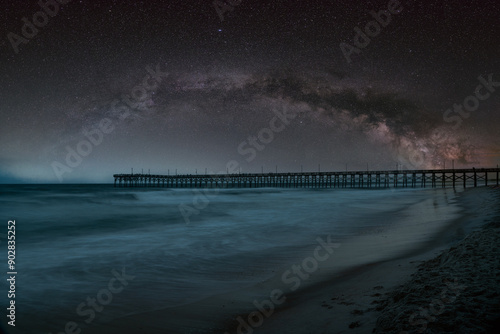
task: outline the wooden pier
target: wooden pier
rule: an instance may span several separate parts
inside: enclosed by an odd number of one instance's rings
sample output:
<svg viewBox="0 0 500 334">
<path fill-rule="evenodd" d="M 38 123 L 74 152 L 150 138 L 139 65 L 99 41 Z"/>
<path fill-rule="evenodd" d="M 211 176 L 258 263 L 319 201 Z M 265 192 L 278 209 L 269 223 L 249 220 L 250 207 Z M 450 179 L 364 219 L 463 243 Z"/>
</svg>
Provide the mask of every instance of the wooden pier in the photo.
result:
<svg viewBox="0 0 500 334">
<path fill-rule="evenodd" d="M 114 174 L 114 187 L 154 187 L 177 188 L 248 188 L 269 187 L 292 188 L 385 188 L 430 187 L 434 188 L 441 187 L 472 187 L 494 185 L 499 186 L 499 168 L 492 168 L 413 170 L 363 171 L 329 172 L 280 173 L 252 173 L 197 175 L 164 175 L 138 174 Z"/>
</svg>

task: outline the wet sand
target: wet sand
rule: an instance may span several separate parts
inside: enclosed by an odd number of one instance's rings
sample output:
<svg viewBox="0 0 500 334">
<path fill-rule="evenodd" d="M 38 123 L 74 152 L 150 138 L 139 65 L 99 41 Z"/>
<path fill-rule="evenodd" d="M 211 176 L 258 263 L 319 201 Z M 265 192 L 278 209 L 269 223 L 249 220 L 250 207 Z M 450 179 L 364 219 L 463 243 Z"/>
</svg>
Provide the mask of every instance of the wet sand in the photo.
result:
<svg viewBox="0 0 500 334">
<path fill-rule="evenodd" d="M 459 194 L 459 204 L 463 209 L 460 217 L 449 224 L 433 238 L 391 260 L 372 263 L 355 269 L 324 283 L 315 285 L 289 297 L 286 308 L 278 310 L 259 327 L 252 327 L 250 332 L 243 326 L 231 326 L 229 333 L 364 333 L 417 333 L 427 329 L 427 333 L 486 333 L 492 322 L 498 321 L 500 300 L 499 254 L 500 198 L 500 189 L 488 188 L 474 188 Z"/>
<path fill-rule="evenodd" d="M 208 298 L 196 303 L 139 314 L 132 315 L 94 326 L 83 332 L 102 333 L 133 333 L 143 331 L 150 333 L 350 333 L 372 333 L 375 329 L 379 333 L 407 331 L 414 334 L 426 325 L 428 333 L 433 327 L 438 332 L 443 332 L 439 324 L 445 324 L 457 319 L 465 312 L 463 308 L 476 308 L 476 304 L 487 299 L 498 303 L 499 297 L 495 289 L 477 290 L 482 284 L 498 284 L 498 273 L 494 269 L 494 251 L 498 252 L 498 235 L 493 224 L 483 229 L 483 224 L 500 221 L 498 207 L 500 190 L 491 188 L 474 188 L 459 194 L 458 207 L 452 205 L 448 208 L 434 198 L 414 206 L 408 214 L 408 223 L 387 230 L 371 231 L 348 242 L 343 242 L 319 268 L 302 281 L 299 289 L 291 292 L 290 285 L 284 283 L 280 271 L 275 277 L 252 288 Z M 486 303 L 485 311 L 474 318 L 478 323 L 487 324 L 493 312 Z M 419 225 L 419 220 L 433 211 L 434 226 Z M 474 276 L 471 267 L 481 261 L 481 271 Z M 272 300 L 276 288 L 284 293 L 280 296 L 274 295 L 276 304 L 265 303 Z M 426 308 L 440 314 L 428 316 L 419 307 Z M 441 294 L 444 288 L 461 294 L 457 295 Z M 472 301 L 458 302 L 469 294 Z M 454 313 L 447 308 L 463 307 Z M 473 321 L 466 316 L 462 316 L 464 322 Z M 423 312 L 424 318 L 419 315 L 411 315 L 415 312 Z M 457 217 L 451 221 L 445 218 L 451 215 Z M 467 329 L 461 321 L 453 322 Z M 467 264 L 461 263 L 463 257 L 467 258 Z M 446 308 L 436 308 L 444 303 Z M 469 287 L 461 291 L 462 285 Z M 480 254 L 472 250 L 479 249 Z"/>
</svg>

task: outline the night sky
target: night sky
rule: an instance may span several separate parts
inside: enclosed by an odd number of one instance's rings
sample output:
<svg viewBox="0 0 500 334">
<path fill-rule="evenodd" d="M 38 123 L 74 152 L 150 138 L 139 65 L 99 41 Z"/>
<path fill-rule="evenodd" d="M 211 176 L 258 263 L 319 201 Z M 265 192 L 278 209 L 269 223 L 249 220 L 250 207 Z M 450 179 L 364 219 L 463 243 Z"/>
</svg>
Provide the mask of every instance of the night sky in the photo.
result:
<svg viewBox="0 0 500 334">
<path fill-rule="evenodd" d="M 145 171 L 161 174 L 218 172 L 225 171 L 228 161 L 236 161 L 242 172 L 297 171 L 327 171 L 393 169 L 450 168 L 453 160 L 455 167 L 493 167 L 500 163 L 500 3 L 496 1 L 323 1 L 217 1 L 218 10 L 212 1 L 110 1 L 49 1 L 44 11 L 37 0 L 2 2 L 0 60 L 0 182 L 68 183 L 83 182 L 112 182 L 112 174 Z"/>
</svg>

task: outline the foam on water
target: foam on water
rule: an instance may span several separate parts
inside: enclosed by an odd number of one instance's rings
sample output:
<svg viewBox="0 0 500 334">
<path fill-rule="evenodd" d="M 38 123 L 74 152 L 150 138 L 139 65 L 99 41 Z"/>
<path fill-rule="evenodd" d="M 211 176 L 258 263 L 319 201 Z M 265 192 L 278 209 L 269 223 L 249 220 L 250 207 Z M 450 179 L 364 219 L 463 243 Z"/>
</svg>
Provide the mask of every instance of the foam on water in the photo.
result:
<svg viewBox="0 0 500 334">
<path fill-rule="evenodd" d="M 193 207 L 193 200 L 203 192 L 186 189 L 118 189 L 108 185 L 70 185 L 10 186 L 2 185 L 0 189 L 0 215 L 4 220 L 16 219 L 17 267 L 18 273 L 16 302 L 24 307 L 19 308 L 20 316 L 62 328 L 67 321 L 83 322 L 85 318 L 75 314 L 76 307 L 89 296 L 95 296 L 113 277 L 111 271 L 125 269 L 134 279 L 102 313 L 102 319 L 192 302 L 208 296 L 242 288 L 270 278 L 281 268 L 285 268 L 309 252 L 317 237 L 332 234 L 337 242 L 377 230 L 390 228 L 405 218 L 400 212 L 412 205 L 425 201 L 431 195 L 440 200 L 435 205 L 443 207 L 453 202 L 453 195 L 447 191 L 421 190 L 388 190 L 236 189 L 206 190 L 208 204 L 191 217 L 188 225 L 178 208 L 181 203 Z M 421 216 L 421 224 L 436 219 L 436 215 Z M 441 219 L 449 219 L 446 213 Z"/>
</svg>

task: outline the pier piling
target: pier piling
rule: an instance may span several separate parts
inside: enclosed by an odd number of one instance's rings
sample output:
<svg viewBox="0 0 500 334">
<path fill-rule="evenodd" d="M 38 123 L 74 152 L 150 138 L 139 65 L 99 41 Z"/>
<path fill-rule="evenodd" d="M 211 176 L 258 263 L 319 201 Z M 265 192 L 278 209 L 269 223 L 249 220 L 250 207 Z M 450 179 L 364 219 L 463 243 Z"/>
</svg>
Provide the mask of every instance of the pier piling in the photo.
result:
<svg viewBox="0 0 500 334">
<path fill-rule="evenodd" d="M 488 176 L 496 175 L 496 185 L 499 185 L 499 170 L 498 166 L 494 168 L 439 170 L 404 170 L 370 171 L 320 172 L 278 173 L 237 173 L 193 175 L 170 174 L 165 175 L 139 174 L 114 174 L 114 187 L 151 187 L 174 188 L 242 188 L 272 187 L 295 188 L 388 188 L 392 184 L 394 188 L 420 187 L 424 188 L 429 185 L 426 181 L 430 180 L 430 187 L 435 188 L 439 185 L 443 187 L 456 187 L 458 181 L 462 179 L 464 189 L 468 186 L 488 185 Z"/>
</svg>

